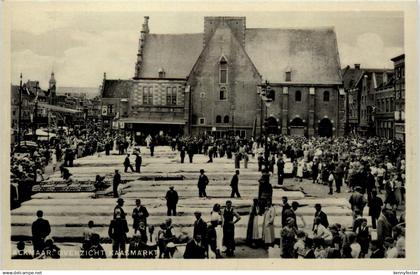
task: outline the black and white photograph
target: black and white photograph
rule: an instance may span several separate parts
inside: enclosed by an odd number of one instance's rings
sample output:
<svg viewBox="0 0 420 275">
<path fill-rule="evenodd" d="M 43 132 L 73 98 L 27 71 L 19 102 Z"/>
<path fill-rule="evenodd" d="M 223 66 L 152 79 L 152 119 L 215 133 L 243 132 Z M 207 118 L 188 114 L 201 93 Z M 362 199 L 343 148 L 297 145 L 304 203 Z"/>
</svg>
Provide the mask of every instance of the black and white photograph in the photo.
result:
<svg viewBox="0 0 420 275">
<path fill-rule="evenodd" d="M 416 175 L 406 178 L 408 173 L 415 173 L 419 163 L 409 163 L 417 158 L 417 151 L 407 149 L 409 119 L 406 103 L 418 97 L 405 80 L 418 76 L 407 68 L 407 23 L 404 10 L 359 9 L 351 10 L 271 9 L 266 2 L 265 10 L 196 10 L 144 9 L 134 2 L 135 9 L 120 9 L 117 2 L 102 10 L 70 2 L 15 2 L 8 11 L 10 28 L 10 81 L 5 83 L 11 97 L 2 94 L 10 120 L 1 128 L 9 130 L 10 144 L 1 143 L 11 157 L 6 170 L 8 181 L 1 182 L 8 198 L 2 205 L 10 219 L 3 227 L 10 227 L 6 254 L 12 262 L 54 263 L 58 269 L 63 260 L 74 259 L 83 266 L 89 258 L 99 265 L 106 259 L 136 264 L 136 258 L 152 265 L 154 261 L 199 259 L 214 266 L 229 260 L 246 259 L 268 259 L 282 263 L 297 258 L 301 264 L 308 259 L 351 261 L 355 259 L 365 263 L 379 259 L 407 259 L 411 238 L 418 220 L 410 223 L 407 213 L 410 193 L 418 190 Z M 418 211 L 417 194 L 414 199 L 412 210 Z"/>
</svg>

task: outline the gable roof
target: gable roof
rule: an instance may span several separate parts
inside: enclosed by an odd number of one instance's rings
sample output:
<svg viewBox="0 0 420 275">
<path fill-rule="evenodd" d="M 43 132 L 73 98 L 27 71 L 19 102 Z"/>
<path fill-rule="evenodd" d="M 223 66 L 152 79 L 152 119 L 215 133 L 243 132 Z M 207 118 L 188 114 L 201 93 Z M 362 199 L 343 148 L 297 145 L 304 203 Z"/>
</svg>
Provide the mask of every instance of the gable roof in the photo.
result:
<svg viewBox="0 0 420 275">
<path fill-rule="evenodd" d="M 345 89 L 352 89 L 357 83 L 364 71 L 360 69 L 351 68 L 348 66 L 342 70 L 342 74 L 343 84 Z"/>
<path fill-rule="evenodd" d="M 190 72 L 203 49 L 203 35 L 199 33 L 197 34 L 147 34 L 145 40 L 143 51 L 143 59 L 142 68 L 140 74 L 140 78 L 156 78 L 160 69 L 165 70 L 165 78 L 187 78 Z"/>
<path fill-rule="evenodd" d="M 291 70 L 291 83 L 328 84 L 341 84 L 342 82 L 340 71 L 340 67 L 336 36 L 335 32 L 333 28 L 318 28 L 314 29 L 246 29 L 245 46 L 246 51 L 264 79 L 277 83 L 285 83 L 285 72 Z"/>
<path fill-rule="evenodd" d="M 128 98 L 132 89 L 133 85 L 131 80 L 104 80 L 103 84 L 103 88 L 101 92 L 103 98 Z"/>
</svg>

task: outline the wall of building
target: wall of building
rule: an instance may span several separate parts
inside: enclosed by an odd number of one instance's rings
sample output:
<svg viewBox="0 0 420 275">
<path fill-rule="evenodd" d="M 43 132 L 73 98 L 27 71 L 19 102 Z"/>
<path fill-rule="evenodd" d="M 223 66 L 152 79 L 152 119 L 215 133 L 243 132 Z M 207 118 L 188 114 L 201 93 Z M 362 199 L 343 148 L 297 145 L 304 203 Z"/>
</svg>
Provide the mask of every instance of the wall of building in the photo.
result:
<svg viewBox="0 0 420 275">
<path fill-rule="evenodd" d="M 227 25 L 219 24 L 213 35 L 207 43 L 207 45 L 195 66 L 189 80 L 191 87 L 192 97 L 192 128 L 194 134 L 199 134 L 214 127 L 224 129 L 247 129 L 247 135 L 251 135 L 253 126 L 256 120 L 259 124 L 260 111 L 259 106 L 260 99 L 257 95 L 257 85 L 261 83 L 260 77 L 232 31 Z M 227 66 L 228 72 L 227 83 L 220 83 L 219 79 L 220 67 L 220 61 L 222 57 L 227 61 Z M 223 116 L 229 116 L 229 123 L 216 123 L 216 118 L 218 115 Z M 220 99 L 220 88 L 225 88 L 227 92 L 227 97 L 224 101 Z M 204 124 L 200 125 L 200 118 L 204 118 Z"/>
<path fill-rule="evenodd" d="M 344 94 L 340 97 L 338 88 L 333 86 L 321 87 L 297 86 L 275 86 L 271 88 L 275 91 L 275 99 L 267 109 L 267 117 L 271 116 L 277 119 L 280 127 L 283 134 L 290 134 L 290 123 L 296 118 L 302 119 L 305 129 L 305 135 L 310 136 L 318 135 L 318 124 L 322 119 L 327 118 L 333 123 L 333 135 L 342 135 L 344 123 Z M 329 101 L 324 103 L 324 91 L 329 91 Z M 301 94 L 301 100 L 296 102 L 296 94 L 299 90 Z"/>
</svg>

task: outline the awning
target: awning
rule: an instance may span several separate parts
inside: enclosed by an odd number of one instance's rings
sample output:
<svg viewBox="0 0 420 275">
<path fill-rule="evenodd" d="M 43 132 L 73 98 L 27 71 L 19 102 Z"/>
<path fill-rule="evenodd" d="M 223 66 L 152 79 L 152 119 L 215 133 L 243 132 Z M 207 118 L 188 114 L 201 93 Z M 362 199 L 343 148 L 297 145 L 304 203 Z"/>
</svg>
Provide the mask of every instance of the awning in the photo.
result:
<svg viewBox="0 0 420 275">
<path fill-rule="evenodd" d="M 125 119 L 120 119 L 118 120 L 119 122 L 137 124 L 152 124 L 171 125 L 185 125 L 187 121 L 183 120 L 167 120 L 151 119 L 131 118 L 123 118 Z"/>
</svg>

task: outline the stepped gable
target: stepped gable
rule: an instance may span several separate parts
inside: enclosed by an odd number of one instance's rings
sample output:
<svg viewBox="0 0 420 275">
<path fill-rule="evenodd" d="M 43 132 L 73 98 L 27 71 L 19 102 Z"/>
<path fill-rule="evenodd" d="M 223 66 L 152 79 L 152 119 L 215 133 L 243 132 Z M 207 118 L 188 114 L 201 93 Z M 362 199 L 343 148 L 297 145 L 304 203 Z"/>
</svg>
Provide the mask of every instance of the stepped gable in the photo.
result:
<svg viewBox="0 0 420 275">
<path fill-rule="evenodd" d="M 340 65 L 335 30 L 331 28 L 295 29 L 258 29 L 247 29 L 245 39 L 245 49 L 256 67 L 263 78 L 275 83 L 285 83 L 285 71 L 291 71 L 291 79 L 290 83 L 315 84 L 341 84 Z"/>
<path fill-rule="evenodd" d="M 185 79 L 189 74 L 194 64 L 198 58 L 203 48 L 202 34 L 198 33 L 199 34 L 147 34 L 143 51 L 143 61 L 140 76 L 142 78 L 157 78 L 158 76 L 159 70 L 163 69 L 165 73 L 165 78 L 180 78 Z"/>
</svg>

